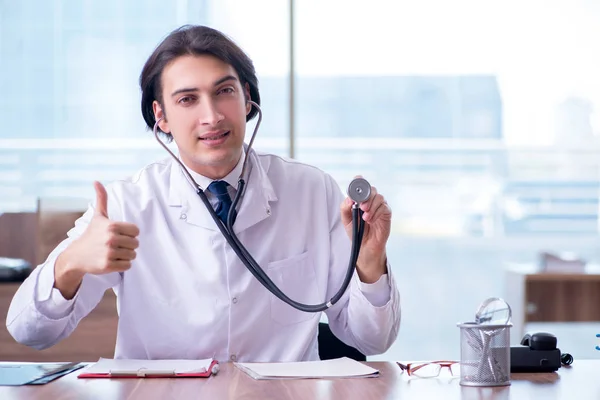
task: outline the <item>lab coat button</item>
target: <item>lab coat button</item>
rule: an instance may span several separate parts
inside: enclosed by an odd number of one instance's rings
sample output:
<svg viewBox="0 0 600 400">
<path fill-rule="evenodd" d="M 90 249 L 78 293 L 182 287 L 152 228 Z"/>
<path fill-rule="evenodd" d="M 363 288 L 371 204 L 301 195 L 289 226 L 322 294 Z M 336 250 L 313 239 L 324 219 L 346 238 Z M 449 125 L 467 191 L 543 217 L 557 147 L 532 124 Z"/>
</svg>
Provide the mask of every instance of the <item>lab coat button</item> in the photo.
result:
<svg viewBox="0 0 600 400">
<path fill-rule="evenodd" d="M 185 220 L 187 217 L 188 216 L 184 213 L 183 212 L 180 216 L 180 220 L 181 219 Z"/>
<path fill-rule="evenodd" d="M 232 300 L 233 303 L 236 304 L 237 304 L 238 300 L 237 297 L 234 297 Z"/>
<path fill-rule="evenodd" d="M 230 360 L 232 361 L 236 361 L 237 358 L 235 354 L 233 354 L 230 356 Z"/>
</svg>

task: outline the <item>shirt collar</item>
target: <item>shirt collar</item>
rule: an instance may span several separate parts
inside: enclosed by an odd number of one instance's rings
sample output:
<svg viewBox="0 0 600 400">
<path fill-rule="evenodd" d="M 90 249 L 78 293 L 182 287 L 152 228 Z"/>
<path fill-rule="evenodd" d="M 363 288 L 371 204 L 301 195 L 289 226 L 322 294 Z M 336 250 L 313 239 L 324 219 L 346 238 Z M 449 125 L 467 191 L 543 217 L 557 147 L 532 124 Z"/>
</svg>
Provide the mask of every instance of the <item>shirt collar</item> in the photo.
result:
<svg viewBox="0 0 600 400">
<path fill-rule="evenodd" d="M 227 182 L 233 189 L 237 188 L 238 181 L 240 177 L 242 170 L 246 154 L 245 150 L 243 147 L 241 156 L 233 170 L 223 178 L 218 180 L 223 180 Z M 199 174 L 188 168 L 188 171 L 192 177 L 200 187 L 204 190 L 215 180 Z"/>
<path fill-rule="evenodd" d="M 242 171 L 237 172 L 239 167 L 243 167 L 244 159 L 247 155 L 248 159 L 247 169 L 244 173 L 247 185 L 245 190 L 250 193 L 251 198 L 257 193 L 251 193 L 258 191 L 262 194 L 267 202 L 278 201 L 272 182 L 267 174 L 270 167 L 270 157 L 263 157 L 260 161 L 258 154 L 253 149 L 249 149 L 245 146 L 240 160 L 232 172 L 228 175 L 227 179 L 239 179 L 239 175 Z M 195 190 L 190 183 L 184 173 L 181 167 L 177 161 L 170 159 L 171 164 L 169 182 L 169 194 L 168 205 L 182 207 L 189 211 L 189 204 L 185 202 L 190 200 L 189 196 L 193 195 L 195 201 L 197 201 Z M 207 187 L 212 181 L 211 179 L 194 174 L 199 179 L 207 179 L 203 182 Z M 236 195 L 237 185 L 237 181 L 235 186 L 230 187 L 230 194 L 232 197 Z M 237 227 L 243 226 L 238 215 L 238 220 L 235 222 Z M 246 200 L 244 200 L 242 206 L 245 207 Z M 215 225 L 210 222 L 211 226 Z"/>
</svg>

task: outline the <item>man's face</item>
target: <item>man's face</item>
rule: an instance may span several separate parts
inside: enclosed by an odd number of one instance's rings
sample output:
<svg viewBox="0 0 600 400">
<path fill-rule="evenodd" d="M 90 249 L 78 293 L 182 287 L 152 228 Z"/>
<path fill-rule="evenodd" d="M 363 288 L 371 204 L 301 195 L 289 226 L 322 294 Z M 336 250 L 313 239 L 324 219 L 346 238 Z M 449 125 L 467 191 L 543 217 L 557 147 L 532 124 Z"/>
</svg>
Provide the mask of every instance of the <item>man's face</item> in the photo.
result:
<svg viewBox="0 0 600 400">
<path fill-rule="evenodd" d="M 248 88 L 243 88 L 233 66 L 209 55 L 194 56 L 186 55 L 175 59 L 168 64 L 163 71 L 161 79 L 162 85 L 162 107 L 156 100 L 153 105 L 156 119 L 165 118 L 158 124 L 163 132 L 171 133 L 180 153 L 183 162 L 195 172 L 213 179 L 222 178 L 234 168 L 240 158 L 245 134 L 246 118 L 251 106 L 247 103 L 244 91 L 249 98 Z"/>
</svg>

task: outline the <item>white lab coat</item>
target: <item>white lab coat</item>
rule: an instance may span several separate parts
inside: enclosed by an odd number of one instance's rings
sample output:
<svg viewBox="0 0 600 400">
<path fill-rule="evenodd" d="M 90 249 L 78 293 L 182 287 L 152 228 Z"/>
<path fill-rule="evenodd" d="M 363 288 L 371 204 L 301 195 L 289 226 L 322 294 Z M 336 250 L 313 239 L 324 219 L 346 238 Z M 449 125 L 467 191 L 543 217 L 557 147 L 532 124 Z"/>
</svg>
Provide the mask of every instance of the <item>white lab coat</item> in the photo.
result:
<svg viewBox="0 0 600 400">
<path fill-rule="evenodd" d="M 222 361 L 229 360 L 262 362 L 318 360 L 317 328 L 321 315 L 298 311 L 272 295 L 251 274 L 233 252 L 175 161 L 167 159 L 147 166 L 130 179 L 115 182 L 107 186 L 109 219 L 136 223 L 140 230 L 137 257 L 128 271 L 97 276 L 87 274 L 74 299 L 66 301 L 54 287 L 54 261 L 67 245 L 82 234 L 94 213 L 94 205 L 78 220 L 68 236 L 27 279 L 16 293 L 7 315 L 7 329 L 18 342 L 39 349 L 47 348 L 68 336 L 101 299 L 105 290 L 111 288 L 116 292 L 119 318 L 115 358 L 174 359 L 215 358 Z M 344 196 L 332 178 L 315 167 L 251 150 L 249 154 L 251 167 L 247 189 L 234 226 L 239 239 L 276 284 L 292 299 L 309 304 L 327 302 L 340 287 L 349 261 L 350 241 L 341 223 L 339 208 Z M 399 293 L 388 265 L 388 274 L 370 286 L 360 282 L 356 273 L 345 296 L 326 312 L 332 330 L 340 339 L 368 355 L 385 352 L 397 337 L 400 321 Z M 235 185 L 241 167 L 240 163 L 226 179 Z M 194 175 L 201 187 L 211 180 Z"/>
</svg>

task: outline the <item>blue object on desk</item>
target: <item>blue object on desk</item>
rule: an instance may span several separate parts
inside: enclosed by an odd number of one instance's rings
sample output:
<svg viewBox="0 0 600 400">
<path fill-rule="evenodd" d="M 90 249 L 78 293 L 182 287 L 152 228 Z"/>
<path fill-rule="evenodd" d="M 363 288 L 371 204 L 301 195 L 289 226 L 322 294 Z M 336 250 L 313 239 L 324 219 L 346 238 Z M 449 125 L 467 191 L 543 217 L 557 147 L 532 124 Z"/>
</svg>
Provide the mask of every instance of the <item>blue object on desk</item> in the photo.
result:
<svg viewBox="0 0 600 400">
<path fill-rule="evenodd" d="M 0 365 L 0 386 L 38 385 L 47 383 L 77 370 L 85 366 L 85 364 L 77 363 L 5 363 Z"/>
</svg>

